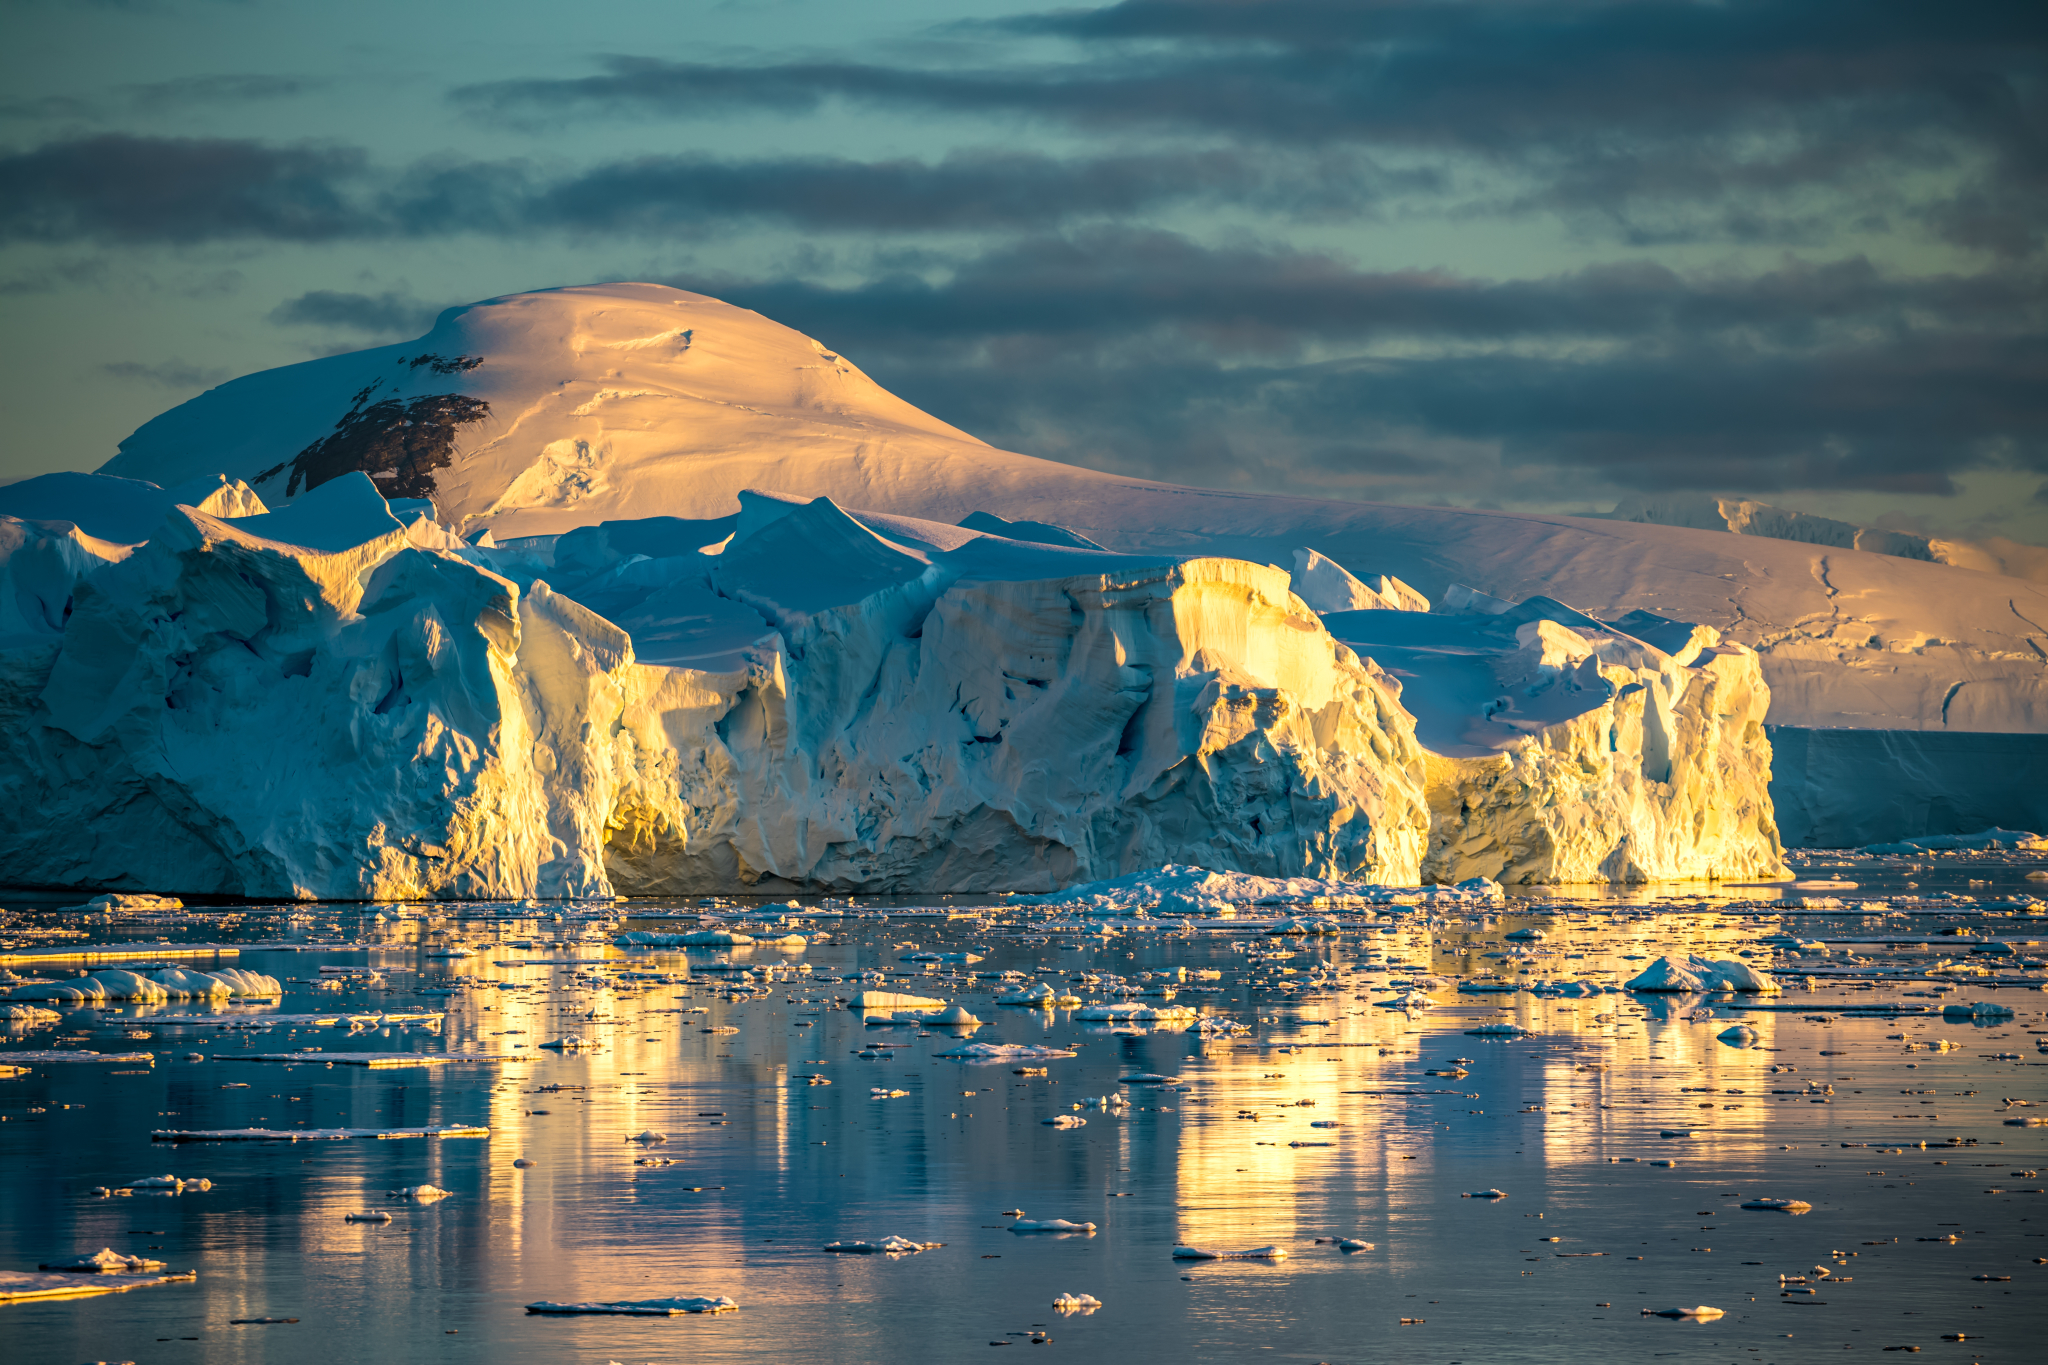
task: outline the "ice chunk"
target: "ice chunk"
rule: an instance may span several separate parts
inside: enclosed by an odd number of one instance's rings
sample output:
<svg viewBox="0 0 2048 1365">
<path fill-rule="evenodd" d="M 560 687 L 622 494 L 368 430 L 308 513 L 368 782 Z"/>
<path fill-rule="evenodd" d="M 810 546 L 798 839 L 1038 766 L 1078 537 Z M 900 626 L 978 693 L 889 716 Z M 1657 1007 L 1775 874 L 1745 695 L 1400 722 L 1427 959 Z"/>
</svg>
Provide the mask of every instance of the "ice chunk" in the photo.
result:
<svg viewBox="0 0 2048 1365">
<path fill-rule="evenodd" d="M 418 1186 L 402 1188 L 391 1192 L 391 1197 L 408 1199 L 416 1202 L 427 1203 L 450 1197 L 452 1192 L 429 1184 L 422 1184 Z"/>
<path fill-rule="evenodd" d="M 152 979 L 166 990 L 172 998 L 198 998 L 231 997 L 236 991 L 229 982 L 214 974 L 183 968 L 173 967 L 153 973 Z"/>
<path fill-rule="evenodd" d="M 1494 1037 L 1511 1037 L 1528 1036 L 1532 1031 L 1513 1024 L 1501 1023 L 1490 1023 L 1464 1032 L 1469 1036 Z"/>
<path fill-rule="evenodd" d="M 1717 1041 L 1735 1048 L 1750 1048 L 1755 1046 L 1759 1040 L 1759 1034 L 1752 1028 L 1745 1025 L 1735 1025 L 1717 1034 Z"/>
<path fill-rule="evenodd" d="M 1118 1078 L 1118 1083 L 1128 1085 L 1176 1085 L 1180 1083 L 1180 1077 L 1154 1073 L 1135 1073 Z"/>
<path fill-rule="evenodd" d="M 196 1272 L 160 1275 L 133 1275 L 86 1273 L 0 1271 L 0 1302 L 32 1300 L 123 1292 L 134 1289 L 197 1280 Z"/>
<path fill-rule="evenodd" d="M 1500 1199 L 1508 1197 L 1505 1191 L 1493 1188 L 1463 1193 L 1460 1197 L 1467 1198 L 1490 1199 Z"/>
<path fill-rule="evenodd" d="M 189 1189 L 203 1191 L 213 1188 L 211 1180 L 206 1178 L 184 1179 L 167 1174 L 162 1176 L 147 1177 L 131 1182 L 119 1188 L 135 1190 L 165 1190 L 175 1194 L 180 1194 Z"/>
<path fill-rule="evenodd" d="M 667 1135 L 650 1129 L 641 1132 L 627 1140 L 644 1145 L 652 1145 L 664 1143 L 668 1141 Z"/>
<path fill-rule="evenodd" d="M 1077 1128 L 1085 1125 L 1087 1120 L 1075 1115 L 1064 1114 L 1041 1120 L 1042 1125 L 1065 1129 Z"/>
<path fill-rule="evenodd" d="M 526 1304 L 526 1312 L 538 1315 L 570 1315 L 601 1314 L 639 1316 L 667 1316 L 685 1314 L 717 1313 L 738 1310 L 739 1303 L 727 1296 L 707 1297 L 678 1296 L 666 1298 L 620 1301 L 568 1303 L 549 1301 L 542 1301 Z"/>
<path fill-rule="evenodd" d="M 2016 1012 L 2010 1007 L 1996 1002 L 1979 1001 L 1968 1003 L 1947 1004 L 1942 1007 L 1942 1017 L 1948 1019 L 2012 1018 Z"/>
<path fill-rule="evenodd" d="M 633 931 L 617 935 L 613 941 L 618 947 L 724 947 L 748 945 L 757 942 L 753 936 L 726 929 L 706 929 L 677 934 L 646 931 Z"/>
<path fill-rule="evenodd" d="M 1430 601 L 1398 578 L 1382 575 L 1367 584 L 1332 560 L 1308 547 L 1293 550 L 1293 571 L 1289 579 L 1294 592 L 1318 614 L 1358 610 L 1430 611 Z"/>
<path fill-rule="evenodd" d="M 392 1216 L 389 1212 L 379 1211 L 354 1211 L 345 1214 L 345 1222 L 388 1223 L 392 1221 Z"/>
<path fill-rule="evenodd" d="M 1718 1308 L 1701 1305 L 1696 1307 L 1675 1307 L 1658 1310 L 1646 1309 L 1641 1310 L 1643 1315 L 1656 1316 L 1675 1319 L 1711 1319 L 1723 1316 L 1725 1310 Z"/>
<path fill-rule="evenodd" d="M 1034 1233 L 1039 1232 L 1092 1234 L 1097 1230 L 1094 1223 L 1075 1223 L 1064 1219 L 1032 1220 L 1019 1218 L 1010 1225 L 1009 1230 L 1015 1233 Z"/>
<path fill-rule="evenodd" d="M 1781 1198 L 1757 1198 L 1740 1203 L 1740 1208 L 1747 1210 L 1770 1211 L 1793 1213 L 1804 1213 L 1810 1211 L 1811 1205 L 1806 1201 Z"/>
<path fill-rule="evenodd" d="M 946 1006 L 946 1001 L 904 993 L 874 990 L 857 992 L 849 1002 L 849 1009 L 860 1011 L 891 1012 L 900 1010 L 909 1011 L 939 1010 Z"/>
<path fill-rule="evenodd" d="M 1646 969 L 1626 983 L 1625 990 L 1664 993 L 1698 993 L 1704 986 L 1699 974 L 1688 959 L 1667 955 L 1659 958 Z"/>
<path fill-rule="evenodd" d="M 860 1254 L 884 1254 L 894 1256 L 912 1254 L 944 1246 L 939 1242 L 920 1243 L 897 1236 L 890 1236 L 878 1241 L 836 1241 L 827 1245 L 822 1249 L 828 1252 Z"/>
<path fill-rule="evenodd" d="M 1205 1260 L 1276 1260 L 1286 1258 L 1288 1253 L 1280 1246 L 1274 1245 L 1237 1251 L 1231 1251 L 1185 1246 L 1176 1246 L 1172 1254 L 1174 1259 Z"/>
<path fill-rule="evenodd" d="M 178 1144 L 243 1141 L 265 1142 L 334 1141 L 357 1139 L 388 1140 L 419 1138 L 487 1138 L 491 1131 L 488 1127 L 451 1125 L 422 1127 L 295 1129 L 283 1130 L 250 1128 L 222 1130 L 154 1130 L 151 1135 L 152 1141 Z"/>
<path fill-rule="evenodd" d="M 1052 1307 L 1063 1315 L 1090 1314 L 1102 1307 L 1101 1302 L 1092 1295 L 1063 1292 L 1052 1301 Z"/>
<path fill-rule="evenodd" d="M 1018 1060 L 1040 1060 L 1072 1057 L 1078 1055 L 1074 1050 L 1052 1046 L 1021 1044 L 972 1043 L 933 1053 L 933 1057 L 978 1062 L 992 1062 Z"/>
<path fill-rule="evenodd" d="M 1124 1023 L 1136 1022 L 1153 1023 L 1192 1022 L 1198 1015 L 1193 1007 L 1171 1004 L 1152 1005 L 1132 1002 L 1123 1003 L 1086 1006 L 1077 1011 L 1074 1017 L 1080 1021 Z"/>
<path fill-rule="evenodd" d="M 44 1271 L 107 1274 L 142 1274 L 162 1269 L 165 1263 L 140 1256 L 130 1256 L 115 1252 L 109 1247 L 95 1254 L 62 1262 L 43 1263 L 39 1268 Z"/>
</svg>

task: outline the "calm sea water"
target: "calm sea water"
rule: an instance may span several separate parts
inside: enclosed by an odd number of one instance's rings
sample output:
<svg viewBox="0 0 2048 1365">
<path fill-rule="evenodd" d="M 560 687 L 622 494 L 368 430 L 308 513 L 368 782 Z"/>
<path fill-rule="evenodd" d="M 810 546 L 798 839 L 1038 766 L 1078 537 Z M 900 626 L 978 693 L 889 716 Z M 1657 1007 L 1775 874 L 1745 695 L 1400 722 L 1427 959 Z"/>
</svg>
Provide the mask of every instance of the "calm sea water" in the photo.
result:
<svg viewBox="0 0 2048 1365">
<path fill-rule="evenodd" d="M 1084 1361 L 1796 1361 L 1910 1345 L 1941 1361 L 2037 1361 L 2048 1332 L 2048 1131 L 2005 1121 L 2048 1111 L 2043 994 L 1969 985 L 1937 998 L 1920 980 L 1789 992 L 1774 1013 L 1631 1000 L 1439 995 L 1436 1009 L 1406 1013 L 1375 1006 L 1422 969 L 1571 978 L 1670 950 L 1737 949 L 1760 931 L 1685 908 L 1616 921 L 1512 906 L 1484 924 L 1464 914 L 1279 945 L 1288 966 L 1349 968 L 1343 988 L 1302 1000 L 1252 982 L 1242 934 L 1019 938 L 1015 922 L 865 914 L 814 923 L 835 938 L 800 953 L 741 951 L 742 961 L 810 962 L 817 973 L 917 972 L 888 984 L 961 1001 L 988 1023 L 973 1040 L 1075 1047 L 1040 1076 L 933 1057 L 962 1037 L 811 1004 L 861 987 L 792 981 L 753 1001 L 726 1000 L 708 954 L 546 948 L 575 923 L 515 918 L 375 921 L 358 908 L 264 909 L 145 935 L 243 943 L 238 964 L 294 981 L 279 1005 L 196 1020 L 189 1005 L 73 1013 L 59 1029 L 0 1037 L 6 1046 L 152 1050 L 153 1065 L 46 1065 L 0 1086 L 0 1269 L 111 1247 L 199 1271 L 197 1281 L 84 1299 L 0 1306 L 0 1352 L 9 1362 L 390 1361 L 590 1362 L 962 1360 L 998 1350 Z M 981 953 L 971 971 L 1221 969 L 1220 989 L 1177 998 L 1253 1024 L 1251 1036 L 1207 1043 L 1177 1030 L 1121 1035 L 1056 1012 L 992 1007 L 993 983 L 899 961 L 914 949 Z M 488 1125 L 488 1139 L 163 1145 L 153 1129 Z M 731 1295 L 739 1312 L 674 1318 L 529 1317 L 526 1303 L 686 1295 Z M 1960 921 L 2021 941 L 2048 921 L 1879 919 L 1840 909 L 1792 920 L 1802 937 L 1927 936 Z M 442 1028 L 223 1030 L 221 1019 L 337 1010 L 447 1009 Z M 241 1060 L 315 1045 L 336 1050 L 512 1053 L 512 1059 L 388 1070 Z M 1841 1014 L 1844 1003 L 1939 1004 L 1995 998 L 2018 1013 L 1993 1025 Z M 575 955 L 687 980 L 581 990 L 575 965 L 496 965 Z M 212 1180 L 211 1191 L 99 1199 L 92 1189 L 165 1173 Z M 827 1241 L 895 1236 L 945 1245 L 904 1258 L 824 1254 Z M 1176 1262 L 1178 1245 L 1286 1248 L 1277 1262 Z M 1089 1238 L 1010 1233 L 1010 1210 L 1098 1225 Z M 379 969 L 383 986 L 314 990 L 320 965 Z M 1537 959 L 1485 958 L 1526 924 L 1548 929 Z M 549 989 L 429 994 L 457 974 Z M 1838 1281 L 1788 1299 L 1778 1280 L 1819 1266 Z M 572 1032 L 603 1041 L 603 1051 L 561 1056 L 536 1045 Z M 1663 1320 L 1642 1310 L 1706 1304 L 1726 1310 L 1713 1322 Z M 1808 1200 L 1803 1217 L 1738 1209 L 1760 1195 Z M 452 938 L 483 948 L 466 960 L 427 958 L 423 945 Z M 1098 1312 L 1062 1317 L 1051 1301 L 1065 1291 L 1100 1299 Z M 1980 895 L 2027 885 L 2008 867 L 1978 873 Z M 1763 1035 L 1753 1051 L 1715 1041 L 1737 1020 Z M 1502 1019 L 1533 1031 L 1508 1041 L 1465 1032 Z M 425 1182 L 452 1192 L 431 1205 L 389 1197 Z M 1913 946 L 1866 950 L 1884 962 L 1929 960 Z M 1179 1077 L 1180 1087 L 1118 1084 L 1138 1071 Z M 1362 1238 L 1373 1249 L 1345 1254 L 1316 1238 Z M 1078 1111 L 1087 1125 L 1061 1131 L 1041 1120 Z M 95 926 L 96 939 L 135 938 L 135 926 Z M 390 1211 L 389 1224 L 346 1223 L 360 1210 Z M 1121 1111 L 1072 1106 L 1121 1093 Z"/>
</svg>

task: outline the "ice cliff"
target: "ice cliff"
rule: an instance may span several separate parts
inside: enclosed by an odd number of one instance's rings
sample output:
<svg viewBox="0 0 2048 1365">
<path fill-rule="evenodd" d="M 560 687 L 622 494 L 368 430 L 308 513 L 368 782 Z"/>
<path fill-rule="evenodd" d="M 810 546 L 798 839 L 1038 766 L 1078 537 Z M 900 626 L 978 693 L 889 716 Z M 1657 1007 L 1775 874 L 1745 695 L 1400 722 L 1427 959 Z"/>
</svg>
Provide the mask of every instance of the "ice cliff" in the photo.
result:
<svg viewBox="0 0 2048 1365">
<path fill-rule="evenodd" d="M 1751 733 L 1767 697 L 1752 655 L 1660 617 L 1608 628 L 1550 602 L 1447 615 L 1378 608 L 1318 615 L 1300 596 L 1429 605 L 1396 580 L 1349 589 L 1305 550 L 1296 572 L 1221 555 L 1113 554 L 1058 526 L 969 517 L 961 526 L 752 491 L 726 519 L 614 521 L 518 546 L 471 544 L 357 471 L 323 482 L 275 513 L 231 482 L 232 517 L 172 503 L 142 541 L 124 544 L 87 537 L 75 521 L 0 519 L 9 615 L 0 648 L 0 790 L 22 826 L 0 855 L 0 879 L 21 883 L 305 897 L 560 897 L 798 885 L 853 890 L 1043 890 L 1168 864 L 1401 885 L 1482 875 L 1524 880 L 1730 875 L 1775 869 L 1778 849 L 1761 789 L 1769 754 Z"/>
</svg>

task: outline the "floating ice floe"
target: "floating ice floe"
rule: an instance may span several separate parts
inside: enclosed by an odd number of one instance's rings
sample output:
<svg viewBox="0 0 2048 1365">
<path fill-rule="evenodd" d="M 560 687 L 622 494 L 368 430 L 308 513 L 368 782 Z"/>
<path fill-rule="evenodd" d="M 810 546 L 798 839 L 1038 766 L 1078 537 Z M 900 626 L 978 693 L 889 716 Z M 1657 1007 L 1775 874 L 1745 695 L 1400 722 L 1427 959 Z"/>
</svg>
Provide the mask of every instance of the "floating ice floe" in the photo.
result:
<svg viewBox="0 0 2048 1365">
<path fill-rule="evenodd" d="M 1702 1305 L 1694 1307 L 1675 1307 L 1658 1310 L 1642 1309 L 1642 1315 L 1676 1319 L 1710 1319 L 1724 1316 L 1725 1311 L 1719 1308 Z"/>
<path fill-rule="evenodd" d="M 1056 989 L 1042 981 L 995 997 L 994 1003 L 999 1006 L 1038 1008 L 1051 1008 L 1068 1005 L 1080 1005 L 1081 999 L 1065 989 Z"/>
<path fill-rule="evenodd" d="M 1030 1220 L 1020 1218 L 1009 1226 L 1009 1230 L 1015 1233 L 1079 1233 L 1092 1234 L 1097 1230 L 1094 1223 L 1075 1223 L 1064 1219 Z"/>
<path fill-rule="evenodd" d="M 726 1312 L 737 1310 L 740 1305 L 730 1297 L 682 1297 L 622 1301 L 566 1303 L 562 1302 L 542 1301 L 526 1304 L 526 1313 L 538 1315 L 595 1315 L 664 1316 Z"/>
<path fill-rule="evenodd" d="M 1083 1118 L 1073 1115 L 1058 1115 L 1041 1121 L 1043 1126 L 1049 1126 L 1062 1129 L 1077 1128 L 1085 1125 L 1087 1121 Z"/>
<path fill-rule="evenodd" d="M 1199 1015 L 1193 1007 L 1171 1004 L 1152 1005 L 1134 1002 L 1085 1006 L 1077 1011 L 1074 1017 L 1083 1022 L 1144 1023 L 1192 1022 Z"/>
<path fill-rule="evenodd" d="M 1795 1214 L 1809 1212 L 1812 1206 L 1804 1200 L 1777 1198 L 1758 1198 L 1742 1202 L 1739 1207 L 1746 1210 L 1785 1212 Z"/>
<path fill-rule="evenodd" d="M 144 1274 L 163 1269 L 165 1263 L 140 1256 L 127 1256 L 106 1248 L 95 1254 L 66 1261 L 42 1263 L 39 1267 L 41 1271 L 100 1274 Z"/>
<path fill-rule="evenodd" d="M 1406 1011 L 1433 1008 L 1437 1004 L 1429 995 L 1421 991 L 1409 991 L 1388 1000 L 1375 1002 L 1378 1008 L 1396 1009 Z"/>
<path fill-rule="evenodd" d="M 1517 1037 L 1530 1035 L 1533 1031 L 1516 1025 L 1504 1023 L 1489 1023 L 1463 1032 L 1468 1036 L 1495 1037 Z"/>
<path fill-rule="evenodd" d="M 134 1275 L 83 1273 L 0 1271 L 0 1302 L 9 1302 L 113 1293 L 166 1284 L 197 1281 L 197 1272 L 157 1275 Z"/>
<path fill-rule="evenodd" d="M 728 947 L 754 944 L 757 939 L 744 933 L 725 929 L 705 929 L 681 933 L 668 933 L 649 931 L 630 931 L 617 935 L 612 941 L 617 947 Z"/>
<path fill-rule="evenodd" d="M 542 1048 L 568 1052 L 595 1049 L 604 1046 L 599 1042 L 585 1039 L 579 1035 L 568 1035 L 561 1038 L 543 1042 L 538 1046 Z"/>
<path fill-rule="evenodd" d="M 1178 1085 L 1181 1078 L 1157 1073 L 1136 1073 L 1118 1078 L 1118 1083 L 1128 1085 Z"/>
<path fill-rule="evenodd" d="M 1293 918 L 1280 921 L 1268 927 L 1268 936 L 1333 936 L 1342 934 L 1343 926 L 1336 921 L 1310 918 Z"/>
<path fill-rule="evenodd" d="M 646 1130 L 627 1139 L 629 1141 L 645 1145 L 652 1145 L 664 1143 L 668 1141 L 667 1135 L 650 1129 Z"/>
<path fill-rule="evenodd" d="M 857 992 L 848 1003 L 849 1010 L 866 1012 L 923 1011 L 944 1009 L 947 1001 L 904 993 L 874 990 Z"/>
<path fill-rule="evenodd" d="M 889 1089 L 881 1087 L 871 1087 L 871 1098 L 884 1099 L 908 1096 L 909 1091 L 899 1089 Z"/>
<path fill-rule="evenodd" d="M 1736 1025 L 1722 1031 L 1717 1037 L 1718 1041 L 1731 1047 L 1747 1049 L 1755 1046 L 1761 1037 L 1756 1030 L 1746 1025 Z"/>
<path fill-rule="evenodd" d="M 1015 1044 L 970 1043 L 957 1047 L 932 1053 L 935 1058 L 960 1060 L 974 1062 L 990 1062 L 1020 1060 L 1045 1060 L 1074 1057 L 1078 1054 L 1072 1049 L 1050 1046 Z"/>
<path fill-rule="evenodd" d="M 828 1252 L 856 1254 L 882 1254 L 894 1256 L 918 1253 L 943 1246 L 940 1242 L 919 1243 L 897 1236 L 891 1236 L 877 1241 L 836 1241 L 825 1246 L 823 1250 Z"/>
<path fill-rule="evenodd" d="M 491 1131 L 488 1127 L 451 1125 L 430 1127 L 301 1129 L 283 1130 L 250 1128 L 223 1130 L 156 1130 L 151 1133 L 151 1141 L 173 1143 L 198 1143 L 243 1141 L 262 1142 L 333 1141 L 357 1139 L 388 1140 L 419 1138 L 487 1138 Z"/>
<path fill-rule="evenodd" d="M 1505 1191 L 1497 1189 L 1485 1189 L 1477 1191 L 1461 1193 L 1461 1197 L 1466 1198 L 1489 1199 L 1502 1199 L 1508 1197 Z"/>
<path fill-rule="evenodd" d="M 103 1195 L 123 1191 L 161 1191 L 173 1194 L 181 1194 L 188 1190 L 210 1191 L 214 1184 L 207 1178 L 184 1179 L 167 1174 L 162 1176 L 147 1177 L 108 1189 L 104 1186 L 97 1192 Z"/>
<path fill-rule="evenodd" d="M 47 1026 L 61 1021 L 62 1015 L 57 1011 L 25 1003 L 0 1002 L 0 1025 L 24 1029 Z"/>
<path fill-rule="evenodd" d="M 1168 864 L 1158 868 L 1078 885 L 1056 893 L 1016 898 L 1014 903 L 1075 909 L 1087 914 L 1124 915 L 1143 912 L 1220 917 L 1234 916 L 1239 906 L 1266 905 L 1346 906 L 1401 904 L 1442 905 L 1495 903 L 1505 898 L 1501 886 L 1484 878 L 1473 878 L 1453 886 L 1393 887 L 1369 883 L 1309 878 L 1276 878 Z"/>
<path fill-rule="evenodd" d="M 392 1216 L 389 1212 L 381 1211 L 353 1211 L 345 1214 L 344 1221 L 351 1223 L 388 1223 L 392 1221 Z"/>
<path fill-rule="evenodd" d="M 1062 1293 L 1052 1301 L 1052 1307 L 1063 1315 L 1084 1314 L 1091 1314 L 1102 1307 L 1101 1301 L 1090 1295 L 1082 1294 Z"/>
<path fill-rule="evenodd" d="M 1543 929 L 1532 927 L 1527 927 L 1511 931 L 1504 935 L 1504 939 L 1511 941 L 1538 941 L 1547 939 L 1548 935 Z"/>
<path fill-rule="evenodd" d="M 390 1192 L 390 1196 L 424 1203 L 437 1201 L 451 1196 L 451 1192 L 429 1184 L 422 1184 L 414 1187 L 406 1187 Z"/>
<path fill-rule="evenodd" d="M 2011 1007 L 1994 1002 L 1981 1001 L 1943 1005 L 1941 1013 L 1944 1019 L 1955 1019 L 2013 1018 L 2016 1013 Z"/>
<path fill-rule="evenodd" d="M 1782 989 L 1774 979 L 1738 959 L 1712 960 L 1697 956 L 1681 957 L 1666 955 L 1656 960 L 1643 972 L 1625 984 L 1625 990 L 1653 993 L 1699 993 L 1722 990 L 1750 993 L 1776 993 Z"/>
<path fill-rule="evenodd" d="M 1201 1036 L 1221 1036 L 1225 1037 L 1249 1035 L 1252 1031 L 1250 1026 L 1237 1021 L 1219 1016 L 1205 1016 L 1196 1020 L 1187 1033 Z"/>
<path fill-rule="evenodd" d="M 1282 1247 L 1275 1245 L 1236 1251 L 1219 1250 L 1182 1245 L 1174 1248 L 1172 1255 L 1173 1259 L 1201 1260 L 1276 1260 L 1286 1258 L 1288 1253 Z"/>
</svg>

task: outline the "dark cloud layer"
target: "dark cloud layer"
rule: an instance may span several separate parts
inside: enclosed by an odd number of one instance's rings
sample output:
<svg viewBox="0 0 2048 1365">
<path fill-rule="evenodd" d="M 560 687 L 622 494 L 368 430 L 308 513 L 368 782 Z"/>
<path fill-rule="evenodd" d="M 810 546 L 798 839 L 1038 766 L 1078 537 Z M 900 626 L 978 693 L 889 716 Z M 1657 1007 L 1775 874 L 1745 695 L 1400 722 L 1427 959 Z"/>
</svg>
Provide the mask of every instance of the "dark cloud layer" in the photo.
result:
<svg viewBox="0 0 2048 1365">
<path fill-rule="evenodd" d="M 1860 260 L 1737 276 L 1688 276 L 1652 266 L 1598 267 L 1540 280 L 1498 282 L 1419 272 L 1372 273 L 1302 252 L 1210 249 L 1164 233 L 1107 232 L 1026 242 L 963 261 L 943 283 L 905 275 L 840 290 L 784 281 L 686 281 L 827 339 L 904 396 L 998 444 L 1164 479 L 1386 498 L 1447 489 L 1504 500 L 1555 501 L 1585 489 L 1855 489 L 1899 493 L 1953 493 L 1957 474 L 1990 462 L 2048 473 L 2048 393 L 2037 380 L 2048 354 L 2041 327 L 2048 292 L 2035 276 L 1891 278 Z"/>
<path fill-rule="evenodd" d="M 1637 241 L 1811 230 L 1773 201 L 1800 187 L 1824 187 L 1875 212 L 1906 210 L 1958 243 L 2009 254 L 2037 249 L 2048 204 L 2048 11 L 2038 4 L 1983 0 L 1936 6 L 1916 0 L 1743 0 L 1711 5 L 1682 0 L 1536 5 L 1516 0 L 1268 0 L 1147 0 L 1103 8 L 1021 16 L 997 28 L 1072 40 L 1072 59 L 970 69 L 831 61 L 733 66 L 616 55 L 594 76 L 497 81 L 458 89 L 458 102 L 494 118 L 560 119 L 593 115 L 711 119 L 745 111 L 813 114 L 830 101 L 967 115 L 1023 117 L 1099 130 L 1198 135 L 1293 146 L 1338 146 L 1472 158 L 1530 182 L 1526 206 L 1583 211 Z M 1961 182 L 1921 205 L 1900 202 L 1897 171 L 1948 171 Z"/>
<path fill-rule="evenodd" d="M 1428 176 L 1387 175 L 1359 156 L 1331 155 L 1283 158 L 1228 151 L 1171 151 L 1064 158 L 1031 151 L 959 151 L 939 159 L 869 162 L 823 157 L 722 160 L 700 155 L 647 156 L 545 178 L 524 163 L 438 160 L 395 171 L 378 170 L 361 149 L 307 144 L 284 146 L 253 140 L 101 135 L 0 154 L 0 240 L 186 243 L 213 240 L 331 241 L 476 233 L 500 237 L 556 232 L 654 237 L 715 232 L 764 219 L 819 232 L 1009 231 L 1053 226 L 1076 218 L 1140 216 L 1185 204 L 1257 206 L 1309 216 L 1364 213 L 1387 187 L 1412 188 Z"/>
</svg>

